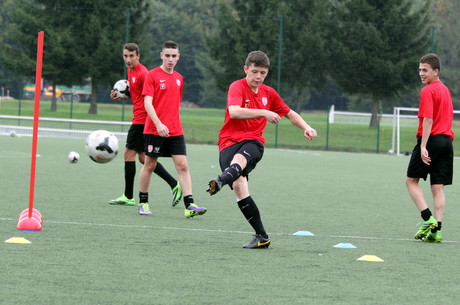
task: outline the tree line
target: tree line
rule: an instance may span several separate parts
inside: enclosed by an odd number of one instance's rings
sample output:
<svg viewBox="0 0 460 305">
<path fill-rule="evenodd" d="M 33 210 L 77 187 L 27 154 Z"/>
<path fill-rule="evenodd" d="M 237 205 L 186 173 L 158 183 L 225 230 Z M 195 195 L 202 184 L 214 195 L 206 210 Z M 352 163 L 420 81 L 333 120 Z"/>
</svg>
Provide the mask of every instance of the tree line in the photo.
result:
<svg viewBox="0 0 460 305">
<path fill-rule="evenodd" d="M 141 62 L 150 69 L 160 64 L 159 51 L 164 40 L 176 40 L 180 46 L 181 58 L 176 68 L 184 77 L 184 99 L 203 107 L 225 108 L 226 90 L 232 81 L 244 77 L 243 67 L 247 52 L 258 49 L 267 53 L 271 61 L 270 73 L 265 82 L 279 91 L 291 107 L 300 112 L 306 109 L 324 109 L 341 99 L 343 107 L 352 110 L 374 112 L 372 126 L 380 107 L 389 110 L 395 105 L 418 106 L 418 92 L 420 85 L 418 74 L 418 59 L 426 53 L 437 52 L 443 62 L 441 78 L 451 90 L 455 101 L 459 95 L 458 34 L 459 0 L 383 0 L 363 1 L 341 0 L 144 0 L 97 1 L 82 0 L 0 0 L 0 84 L 21 90 L 24 79 L 35 76 L 37 32 L 44 30 L 45 34 L 43 77 L 54 85 L 78 85 L 90 79 L 92 88 L 89 113 L 97 113 L 98 92 L 109 87 L 125 75 L 121 48 L 126 41 L 139 43 L 141 51 Z M 58 107 L 54 100 L 51 107 Z"/>
</svg>

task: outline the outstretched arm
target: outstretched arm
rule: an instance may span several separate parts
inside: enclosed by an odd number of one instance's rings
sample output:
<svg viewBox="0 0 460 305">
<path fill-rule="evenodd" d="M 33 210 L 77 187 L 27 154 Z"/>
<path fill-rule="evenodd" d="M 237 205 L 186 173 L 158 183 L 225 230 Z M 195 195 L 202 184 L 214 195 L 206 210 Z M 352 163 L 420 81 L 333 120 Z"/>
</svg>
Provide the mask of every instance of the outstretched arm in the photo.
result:
<svg viewBox="0 0 460 305">
<path fill-rule="evenodd" d="M 238 119 L 242 120 L 258 118 L 264 118 L 271 123 L 275 124 L 279 122 L 282 118 L 276 113 L 268 110 L 262 109 L 257 109 L 243 108 L 239 106 L 235 105 L 233 105 L 228 107 L 229 114 L 232 119 Z"/>
<path fill-rule="evenodd" d="M 311 140 L 317 136 L 317 131 L 307 124 L 299 114 L 292 110 L 285 116 L 287 117 L 292 124 L 296 126 L 304 131 L 304 137 L 308 139 L 309 140 Z"/>
</svg>

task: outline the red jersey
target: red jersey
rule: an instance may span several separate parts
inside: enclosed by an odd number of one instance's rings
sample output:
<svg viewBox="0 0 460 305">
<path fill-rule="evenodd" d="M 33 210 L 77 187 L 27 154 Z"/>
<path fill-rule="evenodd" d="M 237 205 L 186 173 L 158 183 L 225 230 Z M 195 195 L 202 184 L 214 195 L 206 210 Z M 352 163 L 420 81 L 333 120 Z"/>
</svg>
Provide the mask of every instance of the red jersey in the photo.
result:
<svg viewBox="0 0 460 305">
<path fill-rule="evenodd" d="M 442 82 L 438 80 L 431 83 L 421 89 L 420 103 L 418 116 L 419 118 L 419 125 L 416 137 L 421 137 L 423 133 L 423 118 L 429 118 L 433 119 L 433 123 L 430 135 L 436 135 L 441 134 L 449 136 L 453 141 L 454 137 L 454 132 L 452 131 L 453 109 L 451 94 L 449 90 Z"/>
<path fill-rule="evenodd" d="M 179 73 L 175 71 L 171 74 L 166 73 L 160 66 L 147 73 L 142 94 L 153 97 L 153 106 L 158 117 L 163 124 L 168 127 L 170 136 L 176 136 L 183 135 L 182 125 L 180 120 L 179 107 L 182 100 L 183 86 L 183 78 Z M 151 134 L 158 135 L 155 124 L 149 117 L 145 123 L 144 134 Z"/>
<path fill-rule="evenodd" d="M 128 68 L 127 73 L 129 83 L 131 98 L 133 105 L 133 115 L 132 124 L 145 124 L 147 113 L 144 106 L 144 98 L 142 94 L 145 76 L 149 70 L 139 62 L 131 72 Z"/>
<path fill-rule="evenodd" d="M 264 144 L 266 139 L 262 135 L 268 121 L 264 118 L 258 118 L 243 120 L 231 118 L 228 111 L 228 106 L 237 105 L 243 108 L 258 109 L 266 109 L 276 113 L 282 117 L 289 113 L 291 109 L 286 105 L 282 99 L 274 89 L 263 84 L 259 86 L 257 94 L 253 92 L 247 83 L 246 78 L 235 81 L 229 87 L 227 102 L 227 109 L 224 124 L 220 132 L 218 145 L 220 151 L 238 142 L 246 140 L 257 140 Z"/>
</svg>

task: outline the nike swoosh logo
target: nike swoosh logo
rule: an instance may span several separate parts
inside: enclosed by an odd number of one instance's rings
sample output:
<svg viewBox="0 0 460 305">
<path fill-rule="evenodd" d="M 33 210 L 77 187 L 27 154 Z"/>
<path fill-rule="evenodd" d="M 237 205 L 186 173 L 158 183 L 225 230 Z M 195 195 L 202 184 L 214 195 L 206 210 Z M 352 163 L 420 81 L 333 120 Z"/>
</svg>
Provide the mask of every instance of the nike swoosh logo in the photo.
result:
<svg viewBox="0 0 460 305">
<path fill-rule="evenodd" d="M 167 81 L 165 80 L 160 80 L 160 83 Z"/>
<path fill-rule="evenodd" d="M 270 240 L 267 241 L 263 243 L 262 244 L 259 240 L 258 242 L 258 245 L 259 247 L 270 243 Z"/>
<path fill-rule="evenodd" d="M 243 153 L 249 156 L 250 157 L 252 156 L 247 152 L 244 150 Z"/>
</svg>

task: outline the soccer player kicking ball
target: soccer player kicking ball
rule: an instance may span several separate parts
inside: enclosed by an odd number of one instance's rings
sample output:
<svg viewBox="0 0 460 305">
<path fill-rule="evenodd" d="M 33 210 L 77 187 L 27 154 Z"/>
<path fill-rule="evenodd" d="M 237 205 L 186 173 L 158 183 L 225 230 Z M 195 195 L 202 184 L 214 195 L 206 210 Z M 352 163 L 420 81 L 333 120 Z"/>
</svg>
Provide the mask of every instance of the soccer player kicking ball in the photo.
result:
<svg viewBox="0 0 460 305">
<path fill-rule="evenodd" d="M 212 195 L 216 194 L 224 185 L 228 185 L 234 190 L 239 208 L 256 233 L 252 241 L 242 247 L 251 249 L 260 248 L 268 248 L 271 241 L 264 228 L 258 208 L 252 197 L 250 196 L 248 186 L 248 175 L 256 166 L 263 156 L 265 139 L 262 132 L 266 126 L 267 121 L 274 124 L 278 123 L 284 115 L 292 124 L 303 130 L 305 139 L 311 140 L 318 135 L 316 130 L 312 128 L 294 111 L 288 107 L 274 89 L 262 83 L 268 74 L 270 63 L 268 56 L 260 51 L 254 51 L 249 53 L 244 66 L 246 77 L 232 83 L 229 88 L 227 100 L 227 109 L 224 124 L 219 135 L 219 160 L 220 166 L 223 171 L 217 178 L 210 181 L 207 191 Z"/>
<path fill-rule="evenodd" d="M 413 201 L 420 212 L 423 220 L 419 229 L 415 235 L 415 239 L 421 239 L 425 242 L 433 242 L 438 243 L 442 241 L 441 228 L 445 205 L 444 185 L 452 185 L 453 173 L 453 146 L 454 132 L 452 131 L 453 107 L 450 91 L 439 79 L 441 64 L 437 54 L 427 54 L 419 60 L 419 73 L 422 83 L 427 85 L 421 89 L 419 111 L 418 115 L 419 123 L 417 134 L 417 143 L 413 150 L 407 171 L 406 186 Z M 431 192 L 433 197 L 434 217 L 429 209 L 419 182 L 420 178 L 426 179 L 430 173 Z"/>
<path fill-rule="evenodd" d="M 124 156 L 125 191 L 123 195 L 116 199 L 108 201 L 113 205 L 120 205 L 133 206 L 135 203 L 133 192 L 136 169 L 135 159 L 137 153 L 139 161 L 143 164 L 145 159 L 144 150 L 144 126 L 147 115 L 144 105 L 144 98 L 142 94 L 145 76 L 148 71 L 146 67 L 139 62 L 140 56 L 139 47 L 134 43 L 129 43 L 124 45 L 123 50 L 123 58 L 127 68 L 127 73 L 129 84 L 130 94 L 133 104 L 133 115 L 132 124 L 128 132 Z M 182 197 L 182 190 L 177 180 L 172 177 L 160 163 L 158 163 L 154 172 L 169 184 L 173 195 L 172 206 L 176 206 Z M 117 96 L 117 92 L 112 90 L 110 97 L 116 101 L 122 99 Z"/>
<path fill-rule="evenodd" d="M 140 214 L 144 214 L 149 210 L 148 195 L 148 191 L 152 173 L 158 164 L 157 160 L 159 156 L 171 156 L 177 171 L 184 198 L 185 210 L 185 214 L 186 218 L 202 215 L 206 212 L 206 208 L 197 206 L 194 202 L 192 195 L 192 183 L 188 167 L 186 155 L 186 146 L 179 113 L 179 107 L 182 100 L 183 84 L 183 78 L 179 73 L 174 70 L 180 56 L 178 45 L 172 41 L 168 41 L 163 44 L 162 52 L 160 54 L 162 61 L 162 65 L 148 72 L 146 76 L 143 91 L 145 108 L 148 114 L 144 129 L 145 145 L 145 162 L 140 174 L 140 191 L 139 196 L 141 204 L 139 210 Z"/>
</svg>

